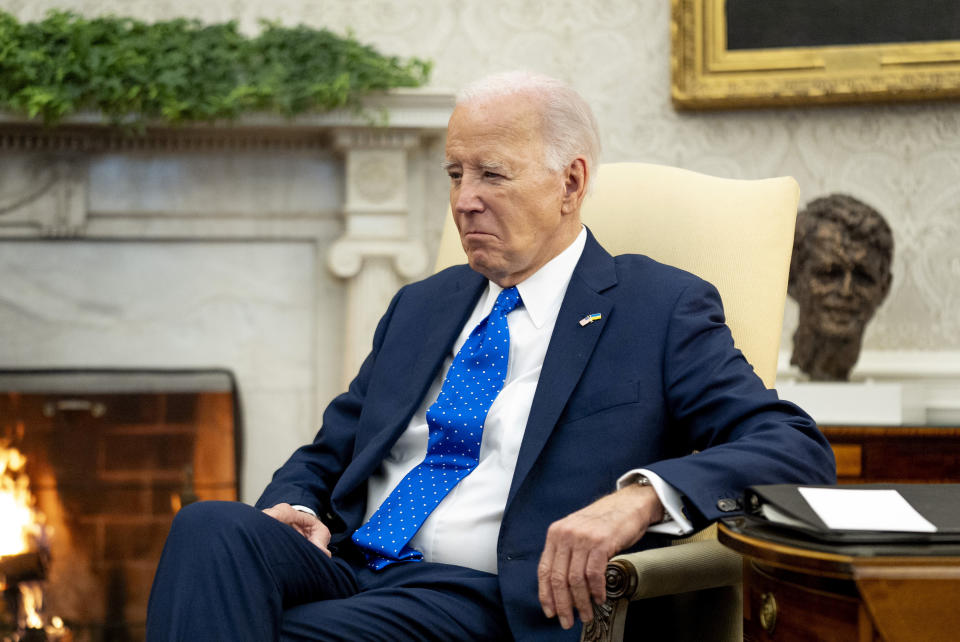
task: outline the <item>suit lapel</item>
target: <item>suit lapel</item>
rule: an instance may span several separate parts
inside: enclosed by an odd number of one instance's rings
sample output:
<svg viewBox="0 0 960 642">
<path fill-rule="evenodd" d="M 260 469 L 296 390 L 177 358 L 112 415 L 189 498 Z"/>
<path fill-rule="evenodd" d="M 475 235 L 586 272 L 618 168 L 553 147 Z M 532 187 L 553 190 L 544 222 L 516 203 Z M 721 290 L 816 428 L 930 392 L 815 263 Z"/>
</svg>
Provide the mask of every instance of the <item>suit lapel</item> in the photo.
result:
<svg viewBox="0 0 960 642">
<path fill-rule="evenodd" d="M 616 284 L 616 273 L 612 257 L 600 246 L 589 231 L 587 242 L 564 297 L 544 361 L 521 446 L 507 502 L 507 509 L 544 447 L 586 366 L 613 308 L 612 300 L 599 293 Z M 600 321 L 581 326 L 579 321 L 592 313 L 601 313 Z"/>
<path fill-rule="evenodd" d="M 398 385 L 397 393 L 392 398 L 398 405 L 393 416 L 397 417 L 397 421 L 374 432 L 366 443 L 359 444 L 359 450 L 350 465 L 345 471 L 337 494 L 346 494 L 366 480 L 380 464 L 408 425 L 410 418 L 422 402 L 440 367 L 455 341 L 487 282 L 485 278 L 471 270 L 466 270 L 452 291 L 439 294 L 418 312 L 417 318 L 427 320 L 415 327 L 405 328 L 401 334 L 415 340 L 420 337 L 418 358 L 408 366 L 401 366 L 394 379 Z"/>
<path fill-rule="evenodd" d="M 433 301 L 432 309 L 424 310 L 424 319 L 430 319 L 425 328 L 418 328 L 413 331 L 425 334 L 419 357 L 408 372 L 399 374 L 409 382 L 402 395 L 405 403 L 402 416 L 408 418 L 387 437 L 391 446 L 407 426 L 409 419 L 422 402 L 445 358 L 449 355 L 450 351 L 487 283 L 486 279 L 470 269 L 458 283 L 455 291 L 437 296 Z"/>
</svg>

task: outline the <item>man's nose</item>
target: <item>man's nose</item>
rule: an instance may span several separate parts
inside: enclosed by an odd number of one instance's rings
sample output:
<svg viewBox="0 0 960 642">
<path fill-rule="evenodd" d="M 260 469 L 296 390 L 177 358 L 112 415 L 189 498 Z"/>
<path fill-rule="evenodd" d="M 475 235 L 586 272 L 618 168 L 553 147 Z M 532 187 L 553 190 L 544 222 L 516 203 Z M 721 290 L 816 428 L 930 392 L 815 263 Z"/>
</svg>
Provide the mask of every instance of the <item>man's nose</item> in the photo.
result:
<svg viewBox="0 0 960 642">
<path fill-rule="evenodd" d="M 853 274 L 852 270 L 845 270 L 843 276 L 841 291 L 843 295 L 848 295 L 852 294 L 852 288 Z"/>
<path fill-rule="evenodd" d="M 476 212 L 483 209 L 483 202 L 480 196 L 479 183 L 464 176 L 456 190 L 454 205 L 455 212 L 464 213 Z"/>
</svg>

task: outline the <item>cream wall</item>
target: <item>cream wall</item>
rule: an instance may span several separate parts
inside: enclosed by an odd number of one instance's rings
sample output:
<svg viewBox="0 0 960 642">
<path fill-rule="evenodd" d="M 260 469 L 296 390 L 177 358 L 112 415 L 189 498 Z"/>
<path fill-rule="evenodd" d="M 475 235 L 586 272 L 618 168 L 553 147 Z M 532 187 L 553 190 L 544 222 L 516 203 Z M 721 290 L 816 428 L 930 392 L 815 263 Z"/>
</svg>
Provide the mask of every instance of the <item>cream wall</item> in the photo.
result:
<svg viewBox="0 0 960 642">
<path fill-rule="evenodd" d="M 388 53 L 434 59 L 433 86 L 451 90 L 484 73 L 523 66 L 564 78 L 582 92 L 596 109 L 603 135 L 605 161 L 636 160 L 663 163 L 730 177 L 760 177 L 790 173 L 800 181 L 802 203 L 835 190 L 848 192 L 880 209 L 892 225 L 897 243 L 893 290 L 865 337 L 868 350 L 950 351 L 954 361 L 960 347 L 960 103 L 738 112 L 676 113 L 669 102 L 669 0 L 464 0 L 456 3 L 445 0 L 275 0 L 269 3 L 238 0 L 206 0 L 202 3 L 173 0 L 0 0 L 0 6 L 24 20 L 38 19 L 49 7 L 70 7 L 89 15 L 110 12 L 153 20 L 187 15 L 209 22 L 236 19 L 247 32 L 255 29 L 257 18 L 277 19 L 286 24 L 305 23 L 342 32 L 347 29 Z M 789 339 L 796 316 L 790 304 L 784 334 Z"/>
</svg>

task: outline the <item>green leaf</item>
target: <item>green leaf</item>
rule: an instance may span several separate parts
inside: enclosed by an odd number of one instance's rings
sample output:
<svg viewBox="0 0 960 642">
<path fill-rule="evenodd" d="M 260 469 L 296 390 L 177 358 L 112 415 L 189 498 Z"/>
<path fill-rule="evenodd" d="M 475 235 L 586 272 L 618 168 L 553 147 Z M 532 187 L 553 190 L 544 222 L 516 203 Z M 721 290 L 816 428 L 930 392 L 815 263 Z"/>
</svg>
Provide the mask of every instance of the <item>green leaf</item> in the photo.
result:
<svg viewBox="0 0 960 642">
<path fill-rule="evenodd" d="M 380 53 L 356 40 L 352 34 L 341 36 L 326 30 L 300 26 L 289 28 L 274 22 L 261 22 L 261 34 L 251 38 L 239 33 L 236 22 L 208 25 L 182 18 L 149 24 L 127 17 L 106 16 L 87 19 L 71 11 L 50 10 L 41 21 L 21 24 L 13 15 L 0 10 L 0 109 L 19 111 L 52 123 L 79 110 L 98 109 L 113 122 L 123 121 L 142 131 L 144 119 L 160 117 L 173 123 L 235 117 L 253 110 L 274 111 L 289 115 L 342 108 L 358 109 L 365 94 L 395 87 L 416 87 L 427 83 L 432 64 L 414 57 L 406 61 Z"/>
</svg>

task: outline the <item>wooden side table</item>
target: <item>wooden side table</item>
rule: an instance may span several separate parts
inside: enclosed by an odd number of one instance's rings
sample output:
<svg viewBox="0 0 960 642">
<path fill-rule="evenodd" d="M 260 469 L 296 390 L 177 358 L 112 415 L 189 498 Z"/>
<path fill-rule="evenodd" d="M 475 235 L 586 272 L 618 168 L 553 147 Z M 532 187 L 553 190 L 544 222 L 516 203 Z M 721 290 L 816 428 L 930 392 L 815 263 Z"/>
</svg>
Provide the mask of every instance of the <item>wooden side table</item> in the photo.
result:
<svg viewBox="0 0 960 642">
<path fill-rule="evenodd" d="M 756 641 L 824 640 L 901 642 L 905 640 L 946 641 L 960 639 L 960 609 L 956 606 L 960 591 L 960 545 L 938 546 L 891 545 L 883 546 L 813 544 L 751 525 L 743 518 L 731 518 L 720 523 L 718 540 L 744 557 L 743 592 L 744 639 Z"/>
<path fill-rule="evenodd" d="M 866 426 L 843 426 L 821 425 L 820 429 L 828 439 L 836 455 L 838 479 L 839 483 L 865 483 L 888 482 L 911 483 L 960 483 L 960 427 Z"/>
</svg>

